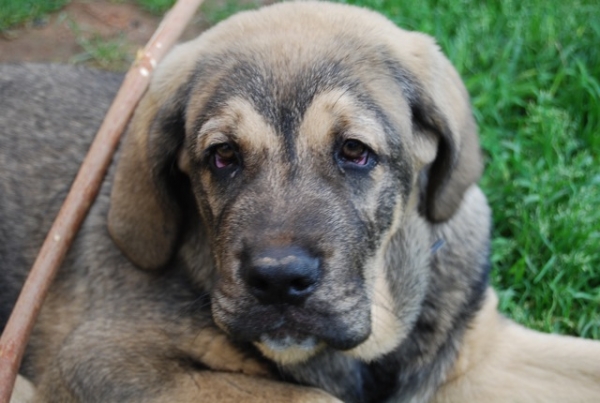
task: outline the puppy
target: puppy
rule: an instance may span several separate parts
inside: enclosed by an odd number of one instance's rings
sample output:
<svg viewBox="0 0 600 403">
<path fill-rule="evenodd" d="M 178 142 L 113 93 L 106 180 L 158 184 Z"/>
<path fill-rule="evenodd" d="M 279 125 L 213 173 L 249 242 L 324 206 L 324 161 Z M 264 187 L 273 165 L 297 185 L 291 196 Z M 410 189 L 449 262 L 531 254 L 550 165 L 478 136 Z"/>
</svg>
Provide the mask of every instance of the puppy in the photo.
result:
<svg viewBox="0 0 600 403">
<path fill-rule="evenodd" d="M 482 169 L 477 133 L 467 94 L 459 76 L 429 36 L 401 30 L 376 13 L 344 5 L 304 2 L 281 4 L 232 17 L 192 41 L 175 48 L 158 69 L 131 122 L 121 150 L 45 304 L 29 346 L 22 373 L 37 386 L 37 402 L 157 402 L 238 401 L 335 402 L 592 401 L 600 395 L 600 346 L 595 342 L 538 334 L 521 328 L 497 315 L 495 294 L 488 287 L 490 214 L 486 199 L 476 184 Z M 8 312 L 23 278 L 119 82 L 118 76 L 70 67 L 9 66 L 2 69 L 2 201 L 0 205 L 3 318 Z"/>
</svg>

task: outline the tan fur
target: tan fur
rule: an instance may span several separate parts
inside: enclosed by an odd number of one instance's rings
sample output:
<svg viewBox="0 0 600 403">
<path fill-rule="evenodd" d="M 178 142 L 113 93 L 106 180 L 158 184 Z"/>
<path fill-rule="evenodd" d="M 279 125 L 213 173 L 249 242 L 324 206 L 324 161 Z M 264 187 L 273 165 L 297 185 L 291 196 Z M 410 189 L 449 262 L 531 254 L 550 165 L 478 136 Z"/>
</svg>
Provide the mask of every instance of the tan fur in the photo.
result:
<svg viewBox="0 0 600 403">
<path fill-rule="evenodd" d="M 373 286 L 374 292 L 371 311 L 372 331 L 370 337 L 364 342 L 358 346 L 346 352 L 349 355 L 364 361 L 369 362 L 393 350 L 406 335 L 407 330 L 395 315 L 392 296 L 384 274 L 380 272 L 376 274 Z"/>
<path fill-rule="evenodd" d="M 281 402 L 298 403 L 340 403 L 342 402 L 317 389 L 303 387 L 237 374 L 205 372 L 180 375 L 175 379 L 171 389 L 153 399 L 146 401 L 150 403 L 175 402 L 180 403 L 214 402 L 225 403 L 238 403 L 242 402 L 263 403 Z"/>
<path fill-rule="evenodd" d="M 599 343 L 536 333 L 515 325 L 497 314 L 494 291 L 488 290 L 485 304 L 470 323 L 450 335 L 459 319 L 471 321 L 468 292 L 486 255 L 491 217 L 485 197 L 476 184 L 483 166 L 467 92 L 458 74 L 429 36 L 399 29 L 382 16 L 363 9 L 325 3 L 301 2 L 275 5 L 263 11 L 240 13 L 190 42 L 178 46 L 157 69 L 149 89 L 133 117 L 116 167 L 108 215 L 108 231 L 125 258 L 111 245 L 104 250 L 91 241 L 78 247 L 102 261 L 76 280 L 83 287 L 57 286 L 44 307 L 31 347 L 31 371 L 37 375 L 38 400 L 76 402 L 76 394 L 98 390 L 110 396 L 114 384 L 128 393 L 146 393 L 143 402 L 339 402 L 324 391 L 275 381 L 278 369 L 308 363 L 324 351 L 332 355 L 332 365 L 358 372 L 400 350 L 413 331 L 430 288 L 444 293 L 444 300 L 423 324 L 429 345 L 413 339 L 407 351 L 418 351 L 412 374 L 424 379 L 410 402 L 593 402 L 600 393 L 600 347 Z M 319 232 L 320 259 L 327 259 L 329 271 L 321 274 L 319 286 L 305 305 L 299 304 L 287 319 L 297 334 L 314 330 L 292 320 L 312 320 L 323 329 L 336 321 L 335 333 L 346 332 L 359 341 L 336 351 L 322 340 L 280 348 L 270 339 L 250 340 L 262 354 L 231 339 L 236 322 L 266 307 L 249 294 L 242 272 L 243 243 L 258 240 L 257 247 L 286 246 Z M 261 60 L 275 83 L 270 101 L 297 97 L 287 85 L 298 71 L 330 60 L 347 62 L 343 72 L 365 84 L 361 89 L 380 108 L 390 127 L 355 94 L 335 86 L 310 97 L 293 137 L 278 131 L 257 102 L 250 102 L 238 87 L 229 98 L 214 100 L 210 96 L 228 76 L 224 73 L 239 60 Z M 259 172 L 246 181 L 262 185 L 247 192 L 241 205 L 227 204 L 225 188 L 208 170 L 197 170 L 212 145 L 234 143 L 243 159 L 245 170 Z M 361 141 L 383 159 L 368 172 L 369 188 L 360 193 L 352 193 L 359 180 L 345 182 L 341 167 L 332 161 L 339 143 L 349 139 Z M 167 181 L 155 171 L 162 169 L 185 176 L 191 192 L 187 218 Z M 359 248 L 345 237 L 358 221 L 380 228 L 375 246 Z M 222 70 L 206 78 L 197 71 L 199 62 L 221 55 Z M 364 266 L 349 274 L 350 253 L 366 254 Z M 376 221 L 382 198 L 387 202 L 389 220 Z M 243 329 L 247 332 L 278 314 L 271 311 Z M 329 368 L 313 367 L 318 382 L 330 378 Z M 287 147 L 297 151 L 296 173 L 286 158 Z M 434 256 L 430 245 L 443 239 L 445 252 Z M 193 299 L 204 292 L 211 299 L 209 308 Z M 315 229 L 302 220 L 317 209 Z M 103 223 L 89 223 L 82 233 L 96 232 Z M 164 295 L 156 295 L 158 281 L 173 281 L 165 286 Z M 389 60 L 398 70 L 383 70 L 381 59 Z M 393 80 L 391 72 L 406 76 L 404 86 Z M 288 262 L 285 258 L 256 260 L 264 264 Z M 180 272 L 175 275 L 159 271 L 169 264 Z M 353 380 L 331 378 L 330 382 L 346 386 Z M 272 85 L 261 81 L 247 92 Z M 185 307 L 174 313 L 170 302 Z M 97 365 L 89 374 L 82 364 Z M 329 237 L 329 227 L 343 228 Z M 353 217 L 345 210 L 356 207 Z"/>
<path fill-rule="evenodd" d="M 133 260 L 142 266 L 148 268 L 158 268 L 166 263 L 176 240 L 175 215 L 173 211 L 164 207 L 164 203 L 158 199 L 157 191 L 151 177 L 147 174 L 150 170 L 151 164 L 148 154 L 147 137 L 150 131 L 150 124 L 159 107 L 159 101 L 151 92 L 140 102 L 129 129 L 130 135 L 126 138 L 120 164 L 114 182 L 112 207 L 109 214 L 109 229 L 114 240 L 128 255 Z M 137 224 L 134 228 L 126 224 L 131 220 L 135 220 Z M 146 220 L 147 214 L 151 214 L 156 220 Z M 132 239 L 140 240 L 141 244 L 132 244 Z M 153 248 L 144 248 L 143 244 L 153 244 Z"/>
<path fill-rule="evenodd" d="M 211 145 L 226 142 L 231 140 L 225 133 L 231 133 L 230 136 L 237 140 L 241 141 L 241 146 L 246 153 L 254 154 L 265 149 L 275 149 L 271 152 L 277 152 L 277 147 L 279 140 L 271 127 L 267 124 L 262 116 L 256 112 L 250 102 L 241 98 L 235 98 L 228 101 L 221 114 L 205 123 L 198 134 L 198 143 L 197 150 L 203 150 Z M 240 136 L 241 132 L 244 136 Z"/>
<path fill-rule="evenodd" d="M 489 288 L 485 304 L 474 320 L 472 327 L 466 334 L 455 366 L 433 400 L 436 403 L 472 402 L 501 403 L 549 403 L 553 402 L 586 403 L 597 402 L 600 398 L 600 344 L 593 341 L 564 336 L 544 334 L 527 329 L 501 316 L 497 310 L 497 296 L 493 290 Z"/>
<path fill-rule="evenodd" d="M 18 375 L 14 386 L 11 398 L 9 403 L 31 403 L 35 394 L 35 389 L 32 383 L 22 376 Z"/>
<path fill-rule="evenodd" d="M 177 344 L 192 357 L 205 364 L 216 371 L 239 373 L 246 375 L 262 377 L 271 377 L 267 369 L 260 363 L 246 356 L 233 346 L 225 334 L 214 329 L 209 328 L 194 337 L 188 337 Z"/>
<path fill-rule="evenodd" d="M 344 137 L 359 140 L 367 144 L 377 153 L 382 152 L 386 147 L 387 143 L 383 129 L 373 114 L 358 105 L 352 97 L 338 89 L 330 91 L 317 95 L 306 112 L 299 131 L 299 152 L 308 155 L 313 155 L 318 152 L 326 152 L 330 150 L 335 130 L 344 130 Z"/>
</svg>

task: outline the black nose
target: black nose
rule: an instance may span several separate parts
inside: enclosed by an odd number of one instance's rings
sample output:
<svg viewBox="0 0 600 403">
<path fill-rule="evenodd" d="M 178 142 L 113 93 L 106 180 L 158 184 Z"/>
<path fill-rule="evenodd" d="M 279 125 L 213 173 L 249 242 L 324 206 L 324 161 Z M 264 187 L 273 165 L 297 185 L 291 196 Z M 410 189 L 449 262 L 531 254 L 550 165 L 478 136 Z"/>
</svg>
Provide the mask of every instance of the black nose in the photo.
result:
<svg viewBox="0 0 600 403">
<path fill-rule="evenodd" d="M 304 249 L 297 247 L 283 247 L 281 248 L 270 248 L 248 257 L 242 265 L 244 278 L 251 294 L 255 296 L 262 304 L 300 304 L 313 293 L 320 277 L 320 260 L 312 256 Z"/>
</svg>

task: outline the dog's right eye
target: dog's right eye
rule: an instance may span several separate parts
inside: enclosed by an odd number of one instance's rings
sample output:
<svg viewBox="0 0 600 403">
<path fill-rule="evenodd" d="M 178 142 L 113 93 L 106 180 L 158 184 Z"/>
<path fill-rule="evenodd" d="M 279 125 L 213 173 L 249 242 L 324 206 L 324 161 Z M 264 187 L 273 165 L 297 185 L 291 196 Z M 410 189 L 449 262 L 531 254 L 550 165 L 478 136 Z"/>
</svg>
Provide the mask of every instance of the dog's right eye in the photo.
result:
<svg viewBox="0 0 600 403">
<path fill-rule="evenodd" d="M 227 143 L 223 143 L 214 146 L 210 148 L 209 152 L 211 165 L 218 170 L 235 167 L 239 165 L 239 158 L 238 153 L 231 144 Z"/>
</svg>

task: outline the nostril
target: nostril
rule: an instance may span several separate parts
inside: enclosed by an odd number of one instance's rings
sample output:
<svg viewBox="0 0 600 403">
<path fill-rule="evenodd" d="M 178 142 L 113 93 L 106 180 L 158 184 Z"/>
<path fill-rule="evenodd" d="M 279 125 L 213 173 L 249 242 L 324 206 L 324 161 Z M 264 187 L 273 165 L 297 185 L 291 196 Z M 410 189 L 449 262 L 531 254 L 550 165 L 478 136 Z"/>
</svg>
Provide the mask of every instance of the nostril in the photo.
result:
<svg viewBox="0 0 600 403">
<path fill-rule="evenodd" d="M 314 280 L 313 282 L 311 278 L 299 278 L 292 280 L 290 284 L 290 288 L 294 291 L 298 292 L 302 292 L 306 291 L 311 287 L 314 285 Z"/>
</svg>

